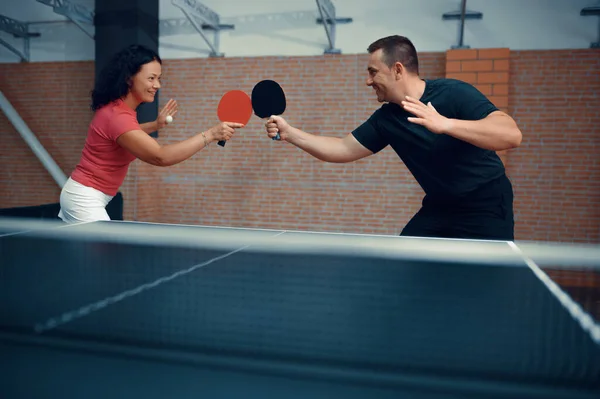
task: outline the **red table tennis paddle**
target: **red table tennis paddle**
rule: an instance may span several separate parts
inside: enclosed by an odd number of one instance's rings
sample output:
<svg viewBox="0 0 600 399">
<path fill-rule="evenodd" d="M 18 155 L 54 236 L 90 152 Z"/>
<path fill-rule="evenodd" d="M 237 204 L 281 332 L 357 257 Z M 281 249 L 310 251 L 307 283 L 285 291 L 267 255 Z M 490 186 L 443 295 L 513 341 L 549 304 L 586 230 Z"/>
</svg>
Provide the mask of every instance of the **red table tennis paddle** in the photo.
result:
<svg viewBox="0 0 600 399">
<path fill-rule="evenodd" d="M 254 86 L 251 95 L 251 101 L 254 112 L 259 118 L 267 118 L 271 116 L 275 116 L 282 115 L 286 108 L 286 99 L 285 94 L 281 86 L 276 82 L 272 80 L 262 80 Z M 280 140 L 279 132 L 276 137 L 272 140 Z"/>
<path fill-rule="evenodd" d="M 240 90 L 232 90 L 225 93 L 222 97 L 218 105 L 217 112 L 218 117 L 221 122 L 232 122 L 246 125 L 252 115 L 252 105 L 250 97 L 244 92 Z M 224 148 L 226 142 L 222 140 L 217 143 Z"/>
</svg>

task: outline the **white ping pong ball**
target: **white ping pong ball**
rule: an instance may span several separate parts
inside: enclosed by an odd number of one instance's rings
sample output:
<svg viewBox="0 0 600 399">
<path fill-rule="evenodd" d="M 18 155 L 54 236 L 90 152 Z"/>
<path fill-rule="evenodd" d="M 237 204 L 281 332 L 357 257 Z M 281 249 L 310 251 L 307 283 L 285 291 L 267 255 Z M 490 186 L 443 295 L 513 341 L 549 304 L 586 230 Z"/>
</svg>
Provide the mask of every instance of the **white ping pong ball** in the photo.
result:
<svg viewBox="0 0 600 399">
<path fill-rule="evenodd" d="M 166 118 L 166 122 L 169 123 L 171 123 L 173 121 L 173 117 L 170 115 L 169 114 Z"/>
</svg>

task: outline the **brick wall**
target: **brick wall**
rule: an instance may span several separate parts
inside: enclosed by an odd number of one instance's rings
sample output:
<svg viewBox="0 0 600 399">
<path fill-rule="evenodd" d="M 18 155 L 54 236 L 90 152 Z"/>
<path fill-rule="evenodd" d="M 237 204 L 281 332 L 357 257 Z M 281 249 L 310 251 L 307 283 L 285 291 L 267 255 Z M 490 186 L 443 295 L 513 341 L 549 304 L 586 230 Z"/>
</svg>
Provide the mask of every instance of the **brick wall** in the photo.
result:
<svg viewBox="0 0 600 399">
<path fill-rule="evenodd" d="M 349 165 L 325 164 L 285 143 L 270 141 L 264 133 L 263 122 L 255 117 L 224 149 L 214 144 L 185 163 L 167 168 L 158 168 L 135 161 L 123 188 L 126 218 L 158 222 L 318 230 L 365 233 L 397 234 L 418 208 L 423 192 L 390 148 L 377 155 Z M 600 149 L 598 98 L 600 67 L 596 50 L 540 51 L 509 51 L 505 48 L 462 52 L 428 53 L 421 55 L 423 77 L 434 78 L 461 73 L 465 80 L 471 79 L 502 108 L 514 115 L 524 132 L 523 146 L 503 155 L 516 191 L 517 239 L 600 242 Z M 186 138 L 217 123 L 216 104 L 225 90 L 242 89 L 249 93 L 254 83 L 266 77 L 281 81 L 290 101 L 285 115 L 294 125 L 313 133 L 344 136 L 379 106 L 366 83 L 366 57 L 360 54 L 320 57 L 206 59 L 165 61 L 162 100 L 177 98 L 181 108 L 175 123 L 160 132 L 160 143 L 169 143 Z M 58 63 L 0 64 L 0 87 L 66 174 L 70 172 L 79 158 L 91 115 L 88 106 L 93 77 L 93 63 Z M 4 115 L 0 113 L 0 131 L 4 140 L 0 173 L 1 207 L 32 205 L 57 201 L 59 190 Z"/>
<path fill-rule="evenodd" d="M 523 129 L 524 139 L 520 148 L 510 153 L 509 172 L 515 182 L 516 208 L 520 236 L 547 240 L 600 242 L 600 54 L 597 49 L 584 50 L 546 51 L 511 51 L 511 78 L 510 82 L 511 112 Z"/>
</svg>

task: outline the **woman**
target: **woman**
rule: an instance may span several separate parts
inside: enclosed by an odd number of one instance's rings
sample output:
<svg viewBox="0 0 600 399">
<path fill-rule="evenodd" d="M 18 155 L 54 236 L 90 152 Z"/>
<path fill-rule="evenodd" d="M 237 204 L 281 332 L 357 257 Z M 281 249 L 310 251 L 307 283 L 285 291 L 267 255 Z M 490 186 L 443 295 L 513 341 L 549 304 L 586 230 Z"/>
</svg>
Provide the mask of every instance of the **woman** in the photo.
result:
<svg viewBox="0 0 600 399">
<path fill-rule="evenodd" d="M 162 146 L 148 134 L 165 126 L 168 117 L 173 117 L 177 112 L 177 103 L 171 99 L 163 108 L 155 121 L 139 125 L 135 109 L 142 103 L 152 103 L 160 87 L 161 69 L 162 62 L 158 54 L 140 45 L 133 45 L 117 53 L 102 71 L 92 92 L 92 102 L 91 107 L 94 112 L 80 161 L 61 190 L 59 218 L 68 223 L 110 220 L 105 208 L 123 183 L 130 163 L 136 159 L 158 166 L 168 166 L 177 164 L 186 160 L 209 145 L 212 141 L 229 140 L 234 133 L 234 129 L 244 127 L 240 124 L 224 122 L 185 140 L 173 144 Z"/>
</svg>

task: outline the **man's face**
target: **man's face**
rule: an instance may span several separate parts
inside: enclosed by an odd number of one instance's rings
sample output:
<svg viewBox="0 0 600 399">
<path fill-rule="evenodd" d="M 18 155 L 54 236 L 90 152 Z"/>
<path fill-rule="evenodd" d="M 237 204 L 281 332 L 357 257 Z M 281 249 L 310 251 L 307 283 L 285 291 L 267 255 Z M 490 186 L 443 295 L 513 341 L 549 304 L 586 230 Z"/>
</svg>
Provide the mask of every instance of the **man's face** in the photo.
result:
<svg viewBox="0 0 600 399">
<path fill-rule="evenodd" d="M 370 54 L 367 70 L 368 71 L 367 86 L 374 88 L 378 102 L 389 102 L 395 89 L 395 85 L 397 84 L 397 74 L 394 68 L 390 68 L 383 62 L 382 58 L 383 54 L 381 49 L 380 49 Z"/>
</svg>

